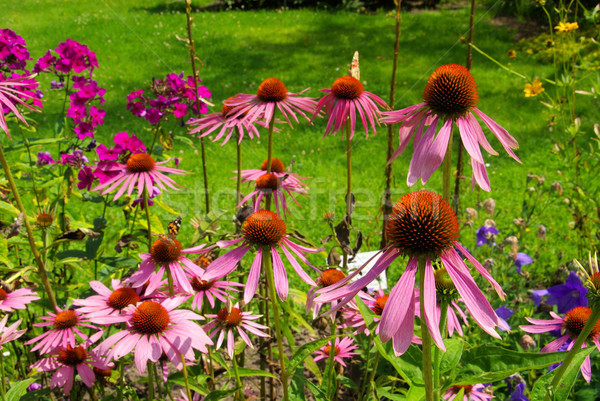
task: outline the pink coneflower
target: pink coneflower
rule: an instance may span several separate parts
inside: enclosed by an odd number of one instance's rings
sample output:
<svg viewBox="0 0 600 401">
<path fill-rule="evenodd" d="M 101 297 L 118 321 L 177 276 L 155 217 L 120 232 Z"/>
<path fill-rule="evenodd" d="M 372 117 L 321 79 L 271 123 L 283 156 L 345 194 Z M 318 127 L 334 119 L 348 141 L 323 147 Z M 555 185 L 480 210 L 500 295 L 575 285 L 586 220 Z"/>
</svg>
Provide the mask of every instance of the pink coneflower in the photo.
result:
<svg viewBox="0 0 600 401">
<path fill-rule="evenodd" d="M 200 326 L 192 321 L 205 319 L 203 317 L 189 310 L 175 309 L 189 298 L 186 296 L 178 296 L 166 299 L 161 302 L 147 301 L 128 306 L 119 316 L 107 316 L 104 323 L 126 322 L 126 328 L 103 341 L 97 348 L 102 353 L 106 353 L 110 349 L 108 357 L 116 360 L 134 351 L 134 358 L 137 369 L 140 373 L 144 373 L 148 361 L 157 362 L 164 353 L 178 370 L 182 369 L 181 353 L 188 360 L 195 360 L 194 349 L 204 353 L 208 352 L 207 345 L 213 345 L 211 340 Z"/>
<path fill-rule="evenodd" d="M 32 289 L 28 288 L 22 288 L 12 291 L 8 291 L 4 289 L 0 288 L 0 310 L 5 312 L 9 312 L 13 310 L 20 309 L 18 310 L 26 309 L 26 305 L 36 300 L 39 300 L 40 298 Z"/>
<path fill-rule="evenodd" d="M 357 79 L 351 76 L 342 76 L 335 81 L 330 89 L 321 89 L 321 91 L 329 93 L 319 100 L 316 111 L 313 116 L 313 120 L 324 106 L 329 117 L 324 136 L 330 133 L 335 134 L 344 128 L 347 121 L 350 120 L 350 139 L 352 139 L 355 133 L 357 112 L 360 117 L 367 137 L 368 137 L 368 127 L 371 126 L 374 134 L 376 133 L 375 121 L 379 124 L 380 112 L 377 104 L 382 107 L 389 110 L 389 106 L 379 97 L 372 93 L 365 91 L 361 82 Z"/>
<path fill-rule="evenodd" d="M 219 349 L 227 335 L 227 352 L 230 358 L 233 358 L 235 345 L 234 332 L 238 333 L 242 339 L 249 347 L 254 348 L 250 339 L 245 331 L 247 331 L 260 337 L 269 337 L 269 335 L 262 331 L 269 328 L 255 322 L 262 315 L 252 315 L 251 312 L 244 312 L 239 309 L 239 305 L 235 304 L 232 308 L 224 307 L 216 314 L 207 314 L 206 317 L 214 319 L 204 326 L 205 331 L 213 330 L 209 334 L 212 339 L 217 334 L 219 334 L 215 348 Z"/>
<path fill-rule="evenodd" d="M 3 345 L 20 337 L 24 334 L 26 330 L 17 330 L 18 327 L 23 319 L 19 319 L 7 328 L 6 326 L 9 316 L 7 313 L 0 322 L 0 351 Z"/>
<path fill-rule="evenodd" d="M 51 379 L 50 388 L 63 387 L 64 395 L 69 395 L 72 389 L 76 372 L 84 384 L 89 388 L 91 388 L 96 379 L 95 371 L 99 370 L 102 371 L 109 370 L 113 365 L 103 358 L 94 350 L 87 349 L 81 345 L 75 347 L 68 345 L 65 347 L 54 348 L 52 357 L 42 359 L 33 364 L 30 368 L 45 372 L 56 370 Z"/>
<path fill-rule="evenodd" d="M 358 348 L 353 339 L 349 337 L 345 337 L 341 339 L 336 337 L 333 349 L 334 355 L 334 360 L 339 363 L 343 366 L 346 367 L 344 360 L 346 358 L 350 358 L 354 355 L 357 355 L 357 353 L 352 351 Z M 327 359 L 331 353 L 332 347 L 331 341 L 329 344 L 314 352 L 318 355 L 314 359 L 315 362 L 322 359 Z"/>
<path fill-rule="evenodd" d="M 93 323 L 99 323 L 104 316 L 119 315 L 123 309 L 130 305 L 135 305 L 142 299 L 141 292 L 141 288 L 136 289 L 126 286 L 118 279 L 111 280 L 112 291 L 99 281 L 90 281 L 90 287 L 99 295 L 94 295 L 84 299 L 74 299 L 73 304 L 79 306 L 78 312 L 82 313 Z"/>
<path fill-rule="evenodd" d="M 169 160 L 157 162 L 147 153 L 135 153 L 128 158 L 125 164 L 116 162 L 112 163 L 104 163 L 102 167 L 103 173 L 112 177 L 92 189 L 94 191 L 99 191 L 103 194 L 107 194 L 118 188 L 119 188 L 112 200 L 116 200 L 126 192 L 130 197 L 137 185 L 138 197 L 141 197 L 145 187 L 150 194 L 155 184 L 163 190 L 166 190 L 165 185 L 175 190 L 178 190 L 178 184 L 163 173 L 168 173 L 182 175 L 187 173 L 183 170 L 164 166 Z"/>
<path fill-rule="evenodd" d="M 287 172 L 285 164 L 279 158 L 271 158 L 271 173 L 287 183 L 288 185 L 292 185 L 298 187 L 307 188 L 307 185 L 302 181 L 308 177 L 301 177 L 298 175 L 293 173 Z M 266 173 L 267 169 L 268 159 L 265 159 L 261 165 L 260 169 L 247 169 L 241 171 L 242 182 L 256 181 Z"/>
<path fill-rule="evenodd" d="M 381 121 L 388 124 L 403 123 L 399 131 L 400 143 L 391 160 L 395 159 L 407 146 L 410 138 L 414 136 L 413 146 L 414 150 L 407 177 L 407 183 L 410 187 L 420 178 L 424 185 L 444 160 L 453 122 L 457 125 L 463 143 L 471 158 L 473 174 L 473 186 L 476 184 L 486 191 L 490 191 L 490 184 L 479 145 L 492 155 L 498 154 L 490 145 L 473 113 L 479 116 L 498 139 L 508 154 L 516 160 L 521 162 L 512 150 L 518 148 L 518 143 L 508 132 L 476 107 L 479 100 L 475 81 L 469 70 L 460 65 L 452 64 L 439 67 L 430 77 L 426 85 L 423 96 L 424 102 L 400 110 L 383 113 Z M 436 137 L 438 124 L 443 125 Z"/>
<path fill-rule="evenodd" d="M 215 299 L 216 299 L 226 304 L 227 299 L 231 297 L 228 293 L 228 291 L 239 291 L 233 287 L 243 286 L 243 284 L 235 282 L 218 280 L 222 277 L 216 278 L 212 280 L 204 280 L 201 275 L 199 276 L 191 276 L 190 282 L 193 289 L 192 295 L 194 295 L 192 302 L 192 308 L 198 311 L 202 311 L 203 301 L 205 297 L 213 309 L 215 306 Z"/>
<path fill-rule="evenodd" d="M 313 319 L 317 319 L 316 318 L 322 306 L 321 302 L 316 304 L 314 302 L 315 295 L 315 291 L 320 288 L 324 288 L 335 284 L 345 278 L 347 275 L 340 270 L 335 268 L 331 268 L 323 271 L 317 279 L 316 281 L 317 287 L 312 287 L 307 293 L 306 311 L 307 313 L 313 308 Z M 333 308 L 337 303 L 335 300 L 331 302 Z"/>
<path fill-rule="evenodd" d="M 220 129 L 213 142 L 220 140 L 225 135 L 222 145 L 223 147 L 229 140 L 234 132 L 239 133 L 238 144 L 241 142 L 246 132 L 251 139 L 260 137 L 259 132 L 252 122 L 246 120 L 244 115 L 240 115 L 236 117 L 227 114 L 234 108 L 224 103 L 221 112 L 212 113 L 200 118 L 195 118 L 191 119 L 186 123 L 192 128 L 188 134 L 195 134 L 199 133 L 198 138 L 205 137 L 220 128 Z M 227 99 L 231 100 L 232 98 Z"/>
<path fill-rule="evenodd" d="M 307 189 L 303 186 L 294 185 L 291 181 L 287 181 L 287 177 L 279 178 L 276 173 L 265 173 L 255 180 L 255 189 L 243 198 L 237 206 L 238 208 L 251 198 L 253 198 L 253 208 L 255 212 L 260 210 L 262 200 L 271 195 L 274 201 L 278 215 L 280 212 L 280 207 L 285 214 L 289 213 L 285 196 L 286 194 L 292 198 L 297 205 L 301 206 L 292 195 L 293 192 L 305 195 Z"/>
<path fill-rule="evenodd" d="M 149 253 L 142 253 L 139 255 L 142 260 L 140 269 L 129 278 L 134 288 L 137 288 L 145 285 L 158 266 L 159 268 L 157 274 L 153 276 L 156 279 L 151 280 L 145 292 L 150 293 L 160 286 L 166 268 L 168 268 L 173 278 L 173 283 L 178 290 L 189 293 L 193 292 L 192 286 L 186 274 L 194 276 L 201 276 L 205 271 L 197 265 L 191 260 L 186 257 L 186 255 L 193 254 L 200 254 L 212 251 L 212 247 L 205 248 L 206 244 L 187 249 L 183 249 L 182 245 L 176 238 L 170 239 L 158 238 L 152 245 Z"/>
<path fill-rule="evenodd" d="M 458 242 L 458 221 L 451 207 L 440 195 L 427 191 L 419 191 L 405 195 L 395 206 L 387 227 L 389 243 L 382 251 L 383 253 L 365 276 L 350 284 L 347 283 L 362 271 L 362 267 L 319 297 L 315 302 L 328 302 L 335 299 L 341 299 L 338 307 L 345 304 L 389 266 L 397 258 L 406 254 L 409 258 L 407 268 L 390 293 L 379 326 L 380 339 L 385 342 L 393 338 L 393 346 L 397 355 L 404 353 L 410 344 L 413 337 L 415 306 L 414 289 L 418 258 L 426 258 L 424 291 L 425 315 L 423 320 L 428 327 L 433 340 L 439 348 L 445 350 L 436 318 L 437 301 L 435 275 L 432 261 L 440 260 L 474 319 L 484 331 L 495 337 L 500 337 L 494 329 L 498 324 L 498 319 L 493 309 L 469 273 L 469 269 L 459 252 L 471 262 L 474 266 L 493 286 L 500 296 L 504 296 L 502 289 L 481 264 L 463 247 Z"/>
<path fill-rule="evenodd" d="M 551 311 L 552 320 L 544 320 L 525 317 L 533 325 L 523 325 L 519 327 L 526 332 L 533 333 L 541 333 L 559 330 L 562 335 L 542 348 L 541 352 L 558 352 L 562 346 L 568 343 L 566 349 L 571 350 L 592 312 L 590 308 L 583 306 L 579 306 L 570 310 L 562 317 Z M 600 321 L 596 323 L 586 341 L 591 341 L 600 351 L 600 343 L 598 338 L 600 334 Z M 582 374 L 585 380 L 589 383 L 591 379 L 591 362 L 588 355 L 581 367 Z M 584 342 L 581 347 L 584 348 L 588 345 Z"/>
<path fill-rule="evenodd" d="M 455 400 L 456 396 L 460 393 L 461 389 L 463 392 L 463 396 L 462 401 L 488 401 L 495 397 L 494 396 L 483 391 L 487 387 L 482 384 L 476 384 L 472 385 L 456 385 L 452 386 L 447 390 L 443 396 L 443 400 L 450 401 Z"/>
<path fill-rule="evenodd" d="M 99 339 L 102 335 L 103 331 L 97 327 L 88 323 L 88 319 L 76 310 L 62 310 L 57 307 L 57 314 L 48 312 L 48 316 L 43 316 L 39 318 L 48 322 L 33 324 L 37 327 L 41 327 L 54 326 L 50 330 L 26 342 L 26 346 L 39 342 L 31 350 L 31 352 L 38 350 L 42 353 L 46 353 L 58 347 L 66 348 L 67 346 L 76 347 L 76 335 L 84 341 L 89 341 L 89 343 L 93 343 Z M 81 331 L 80 327 L 87 327 L 98 331 L 89 337 Z"/>
<path fill-rule="evenodd" d="M 296 112 L 309 121 L 311 119 L 304 113 L 313 114 L 316 106 L 316 101 L 311 98 L 298 96 L 307 91 L 309 88 L 297 93 L 290 93 L 283 82 L 276 78 L 268 78 L 259 85 L 256 95 L 246 94 L 238 94 L 232 98 L 228 99 L 225 104 L 234 108 L 228 113 L 233 117 L 237 117 L 245 115 L 244 119 L 249 125 L 260 119 L 264 119 L 266 125 L 270 124 L 271 120 L 274 116 L 276 109 L 279 109 L 287 122 L 292 127 L 290 116 L 297 122 L 299 122 Z"/>
<path fill-rule="evenodd" d="M 256 247 L 256 254 L 250 270 L 244 292 L 244 303 L 248 303 L 254 296 L 257 290 L 262 263 L 263 253 L 270 251 L 273 261 L 273 267 L 275 286 L 279 299 L 286 300 L 289 288 L 286 270 L 282 260 L 277 251 L 277 246 L 281 249 L 294 270 L 302 280 L 313 286 L 317 285 L 300 266 L 292 254 L 294 254 L 307 265 L 318 271 L 306 258 L 305 253 L 317 253 L 320 249 L 307 248 L 296 244 L 289 240 L 286 231 L 286 224 L 275 212 L 261 210 L 250 215 L 245 221 L 242 227 L 242 238 L 230 241 L 221 241 L 216 244 L 223 248 L 242 242 L 239 247 L 221 256 L 210 264 L 203 276 L 204 280 L 212 280 L 226 275 L 234 271 L 238 263 L 251 248 Z"/>
<path fill-rule="evenodd" d="M 25 76 L 13 78 L 6 78 L 0 71 L 0 128 L 10 137 L 9 131 L 5 115 L 6 112 L 11 112 L 22 122 L 26 125 L 29 125 L 15 105 L 20 104 L 29 109 L 35 111 L 40 111 L 31 105 L 25 102 L 29 99 L 34 99 L 34 105 L 40 107 L 42 106 L 30 90 L 35 88 L 39 85 L 33 78 L 33 76 Z"/>
</svg>

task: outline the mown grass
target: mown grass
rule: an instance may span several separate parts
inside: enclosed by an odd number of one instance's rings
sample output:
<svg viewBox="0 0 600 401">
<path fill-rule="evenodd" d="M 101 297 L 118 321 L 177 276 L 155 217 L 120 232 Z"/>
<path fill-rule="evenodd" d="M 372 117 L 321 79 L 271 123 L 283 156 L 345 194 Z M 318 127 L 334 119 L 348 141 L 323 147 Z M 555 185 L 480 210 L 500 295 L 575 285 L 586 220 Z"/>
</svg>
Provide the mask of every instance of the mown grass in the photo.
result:
<svg viewBox="0 0 600 401">
<path fill-rule="evenodd" d="M 367 90 L 388 99 L 395 21 L 384 12 L 370 15 L 309 10 L 259 11 L 199 12 L 194 14 L 194 35 L 198 55 L 202 62 L 200 76 L 211 91 L 216 104 L 238 92 L 253 93 L 263 79 L 274 76 L 283 80 L 291 92 L 310 87 L 309 95 L 316 97 L 340 75 L 344 75 L 355 50 L 360 52 L 361 77 Z M 24 37 L 34 59 L 68 37 L 88 45 L 97 55 L 101 67 L 93 75 L 106 90 L 106 122 L 97 135 L 99 142 L 110 144 L 111 136 L 120 131 L 134 132 L 149 144 L 151 137 L 146 123 L 130 115 L 125 108 L 127 94 L 134 90 L 147 87 L 152 77 L 162 77 L 170 72 L 190 71 L 189 55 L 185 42 L 185 16 L 179 3 L 147 2 L 144 6 L 135 1 L 59 2 L 39 0 L 5 5 L 4 24 Z M 512 219 L 520 216 L 521 200 L 527 187 L 526 173 L 544 174 L 550 182 L 559 178 L 560 160 L 552 155 L 553 135 L 546 127 L 547 117 L 538 101 L 523 97 L 524 80 L 504 71 L 484 57 L 475 52 L 472 71 L 478 84 L 481 109 L 509 130 L 519 141 L 522 166 L 502 153 L 497 157 L 486 157 L 492 184 L 492 194 L 470 190 L 470 182 L 463 183 L 463 206 L 473 206 L 489 196 L 496 198 L 499 228 L 504 236 L 516 231 Z M 342 216 L 345 184 L 345 147 L 339 137 L 322 138 L 326 121 L 318 119 L 313 126 L 303 121 L 292 130 L 285 126 L 275 137 L 274 155 L 287 163 L 295 159 L 294 172 L 310 177 L 311 199 L 301 198 L 302 208 L 293 208 L 293 217 L 287 220 L 289 228 L 299 230 L 316 242 L 329 233 L 321 215 L 333 210 L 338 218 Z M 468 14 L 466 9 L 403 13 L 395 109 L 421 101 L 423 87 L 430 73 L 442 63 L 465 63 L 467 47 L 460 39 L 467 36 Z M 380 224 L 378 218 L 381 194 L 384 184 L 386 128 L 382 127 L 375 136 L 357 134 L 353 142 L 354 186 L 358 202 L 354 218 L 355 226 L 365 233 L 368 249 L 375 249 L 379 244 Z M 507 51 L 514 47 L 514 31 L 488 24 L 489 10 L 479 9 L 476 18 L 476 44 L 490 55 L 530 77 L 551 75 L 551 67 L 536 63 L 532 57 L 521 53 L 515 61 L 507 58 Z M 182 158 L 181 167 L 195 173 L 181 181 L 189 190 L 165 194 L 162 200 L 187 219 L 203 213 L 202 178 L 198 153 L 199 142 L 191 149 L 176 139 L 174 150 L 167 155 Z M 233 171 L 235 167 L 235 145 L 206 142 L 212 208 L 227 209 L 225 225 L 233 211 Z M 563 207 L 556 201 L 534 222 L 548 225 L 550 242 L 560 241 L 566 259 L 576 255 Z M 51 136 L 54 122 L 62 107 L 61 94 L 47 90 L 44 112 L 37 118 L 39 136 Z M 260 140 L 244 143 L 243 168 L 255 168 L 266 156 L 265 135 Z M 407 152 L 394 163 L 394 199 L 409 191 L 404 181 L 411 152 Z M 100 206 L 80 204 L 71 211 L 75 220 L 89 222 L 101 214 Z M 559 262 L 556 255 L 539 255 L 540 264 L 548 268 Z M 426 187 L 441 191 L 441 173 L 436 173 Z M 185 136 L 185 128 L 173 122 L 169 127 L 175 135 Z M 535 225 L 522 241 L 525 246 L 535 241 Z M 465 232 L 464 242 L 474 246 L 474 233 Z M 173 217 L 164 210 L 159 212 L 165 222 Z M 51 77 L 41 77 L 45 90 Z M 112 218 L 120 218 L 119 210 L 111 210 Z M 491 144 L 500 151 L 500 144 L 494 139 Z"/>
</svg>

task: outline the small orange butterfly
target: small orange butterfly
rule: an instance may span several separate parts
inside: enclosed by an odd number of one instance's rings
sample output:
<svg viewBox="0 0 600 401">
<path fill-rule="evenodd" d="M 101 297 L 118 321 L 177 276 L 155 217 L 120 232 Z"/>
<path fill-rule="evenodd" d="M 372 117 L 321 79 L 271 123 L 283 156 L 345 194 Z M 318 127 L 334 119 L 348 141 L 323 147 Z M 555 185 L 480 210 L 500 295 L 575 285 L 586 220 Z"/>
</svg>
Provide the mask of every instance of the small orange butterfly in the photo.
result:
<svg viewBox="0 0 600 401">
<path fill-rule="evenodd" d="M 182 220 L 181 216 L 178 217 L 169 223 L 167 227 L 168 232 L 165 234 L 156 234 L 159 240 L 168 245 L 174 245 L 173 241 L 177 236 L 179 232 L 181 226 Z"/>
</svg>

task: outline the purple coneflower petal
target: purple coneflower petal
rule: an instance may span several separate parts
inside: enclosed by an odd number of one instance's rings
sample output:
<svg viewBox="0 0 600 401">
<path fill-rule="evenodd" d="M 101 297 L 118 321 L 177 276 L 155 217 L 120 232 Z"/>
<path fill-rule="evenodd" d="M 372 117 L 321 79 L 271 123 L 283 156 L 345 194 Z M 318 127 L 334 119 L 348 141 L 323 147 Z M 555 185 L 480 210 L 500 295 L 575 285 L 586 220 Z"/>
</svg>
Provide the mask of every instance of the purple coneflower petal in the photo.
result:
<svg viewBox="0 0 600 401">
<path fill-rule="evenodd" d="M 417 258 L 412 258 L 408 263 L 406 269 L 390 293 L 385 307 L 382 314 L 379 326 L 379 333 L 383 342 L 389 341 L 398 331 L 410 306 L 410 300 L 414 298 L 413 293 L 415 282 L 415 276 L 417 269 Z"/>
</svg>

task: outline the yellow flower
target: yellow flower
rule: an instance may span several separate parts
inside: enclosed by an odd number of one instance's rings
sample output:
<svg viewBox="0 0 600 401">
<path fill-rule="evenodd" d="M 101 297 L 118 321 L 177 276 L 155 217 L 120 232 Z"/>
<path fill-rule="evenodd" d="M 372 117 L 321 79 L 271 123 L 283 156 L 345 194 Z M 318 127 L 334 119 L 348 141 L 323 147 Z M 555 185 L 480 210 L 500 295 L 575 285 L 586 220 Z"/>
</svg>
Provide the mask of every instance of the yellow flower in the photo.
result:
<svg viewBox="0 0 600 401">
<path fill-rule="evenodd" d="M 529 83 L 526 84 L 524 89 L 525 97 L 534 97 L 546 90 L 542 87 L 542 83 L 537 77 L 531 84 Z"/>
<path fill-rule="evenodd" d="M 577 22 L 570 23 L 568 22 L 563 22 L 561 21 L 555 28 L 558 32 L 559 33 L 566 33 L 575 30 L 577 30 L 579 27 Z"/>
</svg>

